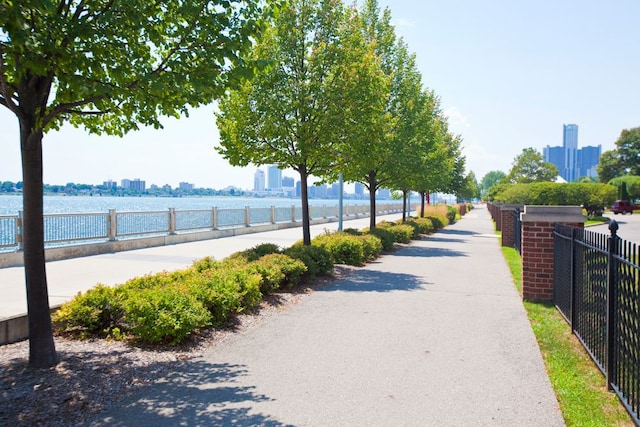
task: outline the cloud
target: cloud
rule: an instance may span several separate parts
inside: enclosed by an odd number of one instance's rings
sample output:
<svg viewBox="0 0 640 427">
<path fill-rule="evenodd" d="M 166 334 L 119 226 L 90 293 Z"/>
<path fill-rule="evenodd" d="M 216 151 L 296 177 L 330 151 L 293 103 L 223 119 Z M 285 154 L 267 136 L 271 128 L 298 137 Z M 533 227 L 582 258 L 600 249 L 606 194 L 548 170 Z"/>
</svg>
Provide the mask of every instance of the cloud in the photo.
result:
<svg viewBox="0 0 640 427">
<path fill-rule="evenodd" d="M 471 127 L 468 117 L 459 110 L 455 107 L 450 107 L 444 110 L 443 113 L 448 119 L 449 124 L 455 127 L 467 128 Z"/>
</svg>

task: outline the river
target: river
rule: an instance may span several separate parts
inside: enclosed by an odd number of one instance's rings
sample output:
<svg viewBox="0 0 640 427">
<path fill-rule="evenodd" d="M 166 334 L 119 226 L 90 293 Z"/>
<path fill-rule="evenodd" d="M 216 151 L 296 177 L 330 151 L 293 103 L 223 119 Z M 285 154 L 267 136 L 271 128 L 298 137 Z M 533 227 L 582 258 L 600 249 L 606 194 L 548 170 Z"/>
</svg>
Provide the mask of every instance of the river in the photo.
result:
<svg viewBox="0 0 640 427">
<path fill-rule="evenodd" d="M 301 206 L 300 198 L 264 198 L 242 197 L 185 197 L 181 198 L 161 197 L 122 197 L 100 196 L 44 196 L 44 214 L 71 213 L 83 213 L 106 212 L 110 209 L 114 209 L 119 212 L 160 211 L 169 209 L 184 210 L 210 209 L 214 207 L 225 209 L 238 209 L 248 206 L 253 208 L 274 206 L 279 207 Z M 18 195 L 0 195 L 0 215 L 17 215 L 18 211 L 22 209 L 22 197 Z M 334 206 L 338 205 L 338 200 L 326 199 L 313 199 L 308 202 L 313 206 Z M 358 200 L 344 199 L 344 205 L 369 205 L 368 200 Z M 392 201 L 385 200 L 378 203 L 402 203 L 399 201 Z"/>
</svg>

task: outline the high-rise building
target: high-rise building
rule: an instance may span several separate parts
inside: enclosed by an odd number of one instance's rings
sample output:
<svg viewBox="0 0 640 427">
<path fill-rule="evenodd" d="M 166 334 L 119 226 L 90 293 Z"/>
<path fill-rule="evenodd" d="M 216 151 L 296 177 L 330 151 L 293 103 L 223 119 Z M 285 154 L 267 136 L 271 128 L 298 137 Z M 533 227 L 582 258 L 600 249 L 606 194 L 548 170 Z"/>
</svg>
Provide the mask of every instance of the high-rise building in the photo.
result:
<svg viewBox="0 0 640 427">
<path fill-rule="evenodd" d="M 364 184 L 361 183 L 356 181 L 354 189 L 356 195 L 360 196 L 364 196 Z"/>
<path fill-rule="evenodd" d="M 294 178 L 290 177 L 283 177 L 282 180 L 282 188 L 294 188 L 295 184 L 295 182 Z"/>
<path fill-rule="evenodd" d="M 553 164 L 557 167 L 560 175 L 566 182 L 572 182 L 584 176 L 593 177 L 597 176 L 596 168 L 599 162 L 599 158 L 601 154 L 601 146 L 593 147 L 591 146 L 578 149 L 578 126 L 574 124 L 563 125 L 563 146 L 552 147 L 548 146 L 543 149 L 544 160 Z"/>
<path fill-rule="evenodd" d="M 569 124 L 567 125 L 563 125 L 563 146 L 565 153 L 565 161 L 563 170 L 561 171 L 561 176 L 568 182 L 573 182 L 578 178 L 577 173 L 577 166 L 578 126 L 574 124 Z"/>
<path fill-rule="evenodd" d="M 597 177 L 597 167 L 603 146 L 599 145 L 597 146 L 589 146 L 581 148 L 578 152 L 577 161 L 578 177 L 590 177 L 594 178 Z"/>
<path fill-rule="evenodd" d="M 558 170 L 558 174 L 564 178 L 563 173 L 565 166 L 565 151 L 564 147 L 559 146 L 553 147 L 548 146 L 543 148 L 543 153 L 544 161 L 551 163 L 556 166 Z"/>
<path fill-rule="evenodd" d="M 189 191 L 194 189 L 196 184 L 184 182 L 180 182 L 178 188 L 181 190 Z"/>
<path fill-rule="evenodd" d="M 267 168 L 268 187 L 270 191 L 279 190 L 282 188 L 282 172 L 277 165 L 269 165 Z"/>
<path fill-rule="evenodd" d="M 261 169 L 257 169 L 254 175 L 254 186 L 253 191 L 260 192 L 264 192 L 265 190 L 265 172 Z"/>
</svg>

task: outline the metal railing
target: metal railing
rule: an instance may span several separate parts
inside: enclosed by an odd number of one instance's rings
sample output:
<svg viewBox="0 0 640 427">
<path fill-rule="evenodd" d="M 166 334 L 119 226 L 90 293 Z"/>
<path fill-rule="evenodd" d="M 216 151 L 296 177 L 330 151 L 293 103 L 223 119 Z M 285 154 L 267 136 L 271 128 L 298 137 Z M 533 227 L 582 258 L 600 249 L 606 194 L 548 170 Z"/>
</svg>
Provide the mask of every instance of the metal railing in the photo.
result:
<svg viewBox="0 0 640 427">
<path fill-rule="evenodd" d="M 281 207 L 270 207 L 231 209 L 181 210 L 169 209 L 165 211 L 133 212 L 117 212 L 114 208 L 105 213 L 44 214 L 45 245 L 58 246 L 90 241 L 116 240 L 153 235 L 169 235 L 190 232 L 293 222 L 302 221 L 302 208 L 297 206 Z M 0 250 L 22 250 L 22 211 L 18 215 L 0 216 Z M 338 214 L 338 206 L 311 206 L 310 211 L 310 219 L 336 218 Z M 369 213 L 369 205 L 350 205 L 345 207 L 344 216 L 364 215 Z M 402 204 L 377 204 L 376 214 L 384 214 L 402 211 Z"/>
<path fill-rule="evenodd" d="M 618 224 L 613 220 L 609 227 L 612 234 L 606 235 L 564 225 L 556 225 L 554 235 L 554 303 L 594 361 L 605 376 L 609 388 L 617 393 L 636 424 L 640 425 L 640 268 L 638 264 L 638 245 L 621 239 L 617 235 Z"/>
<path fill-rule="evenodd" d="M 514 248 L 519 252 L 517 253 L 522 254 L 522 231 L 521 212 L 519 208 L 515 208 L 513 215 L 513 222 L 514 244 Z"/>
</svg>

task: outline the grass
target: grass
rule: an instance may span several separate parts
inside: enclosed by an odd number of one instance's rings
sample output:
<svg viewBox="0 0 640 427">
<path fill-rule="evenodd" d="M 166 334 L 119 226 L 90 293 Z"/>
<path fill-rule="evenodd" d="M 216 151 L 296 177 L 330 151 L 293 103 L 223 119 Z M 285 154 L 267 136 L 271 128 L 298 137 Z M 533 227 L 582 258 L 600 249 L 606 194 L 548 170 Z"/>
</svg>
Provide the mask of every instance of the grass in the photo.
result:
<svg viewBox="0 0 640 427">
<path fill-rule="evenodd" d="M 547 371 L 558 400 L 567 426 L 633 426 L 631 419 L 615 394 L 607 391 L 604 377 L 592 361 L 575 336 L 572 335 L 569 326 L 553 305 L 547 304 L 524 302 L 525 307 L 544 360 Z M 514 248 L 503 247 L 503 252 L 512 274 L 516 286 L 521 294 L 521 257 Z"/>
</svg>

